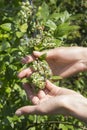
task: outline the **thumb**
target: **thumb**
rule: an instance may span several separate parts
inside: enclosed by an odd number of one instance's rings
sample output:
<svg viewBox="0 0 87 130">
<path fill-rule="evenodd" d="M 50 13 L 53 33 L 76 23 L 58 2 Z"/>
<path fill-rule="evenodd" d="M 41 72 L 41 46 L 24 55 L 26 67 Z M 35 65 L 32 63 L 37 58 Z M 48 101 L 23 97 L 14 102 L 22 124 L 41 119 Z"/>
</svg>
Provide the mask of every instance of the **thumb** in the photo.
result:
<svg viewBox="0 0 87 130">
<path fill-rule="evenodd" d="M 33 50 L 33 55 L 37 58 L 39 58 L 42 54 L 44 52 L 34 51 Z"/>
<path fill-rule="evenodd" d="M 47 53 L 47 51 L 46 50 L 41 52 L 37 51 L 33 51 L 33 55 L 37 58 L 38 58 L 42 55 Z"/>
<path fill-rule="evenodd" d="M 59 90 L 61 90 L 61 88 L 55 85 L 48 80 L 46 80 L 46 85 L 45 86 L 47 89 L 47 91 L 48 89 L 50 93 L 54 95 L 57 94 L 58 94 Z"/>
<path fill-rule="evenodd" d="M 20 108 L 16 110 L 15 114 L 18 116 L 24 115 L 25 114 L 29 114 L 33 115 L 34 114 L 38 114 L 37 106 L 36 105 L 34 106 L 25 106 Z"/>
<path fill-rule="evenodd" d="M 57 86 L 56 86 L 48 80 L 46 80 L 46 88 L 50 91 L 55 88 L 57 88 Z"/>
</svg>

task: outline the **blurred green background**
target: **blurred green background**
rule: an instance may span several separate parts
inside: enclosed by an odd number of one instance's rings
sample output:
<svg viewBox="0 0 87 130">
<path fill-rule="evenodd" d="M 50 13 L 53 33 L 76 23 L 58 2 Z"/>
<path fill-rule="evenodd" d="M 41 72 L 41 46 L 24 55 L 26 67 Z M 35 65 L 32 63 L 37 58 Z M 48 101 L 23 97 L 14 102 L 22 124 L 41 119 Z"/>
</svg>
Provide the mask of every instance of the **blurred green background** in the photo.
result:
<svg viewBox="0 0 87 130">
<path fill-rule="evenodd" d="M 24 66 L 22 65 L 20 61 L 22 57 L 28 54 L 31 54 L 33 50 L 42 50 L 49 49 L 48 38 L 53 39 L 57 46 L 82 46 L 87 47 L 87 0 L 0 0 L 0 130 L 87 130 L 86 124 L 74 118 L 60 115 L 48 116 L 35 116 L 37 115 L 32 116 L 30 115 L 18 117 L 15 114 L 16 109 L 22 106 L 27 105 L 32 103 L 26 99 L 26 95 L 22 87 L 22 82 L 18 79 L 17 74 Z M 79 92 L 86 97 L 87 95 L 87 73 L 84 72 L 67 79 L 62 80 L 57 82 L 58 86 L 69 88 Z M 38 40 L 42 43 L 39 45 L 36 44 Z M 45 41 L 40 39 L 43 35 Z M 32 41 L 31 48 L 29 41 Z"/>
</svg>

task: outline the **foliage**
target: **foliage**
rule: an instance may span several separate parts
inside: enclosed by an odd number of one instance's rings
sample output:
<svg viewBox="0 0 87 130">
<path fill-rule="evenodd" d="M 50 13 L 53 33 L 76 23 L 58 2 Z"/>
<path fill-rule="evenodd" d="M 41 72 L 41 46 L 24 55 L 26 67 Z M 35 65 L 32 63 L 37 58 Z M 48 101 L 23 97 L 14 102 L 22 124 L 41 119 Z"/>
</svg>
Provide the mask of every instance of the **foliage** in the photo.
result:
<svg viewBox="0 0 87 130">
<path fill-rule="evenodd" d="M 41 51 L 47 49 L 53 48 L 59 46 L 76 46 L 74 45 L 83 46 L 87 46 L 87 35 L 86 37 L 87 31 L 87 2 L 83 0 L 41 0 L 34 1 L 22 0 L 0 0 L 0 91 L 0 126 L 0 130 L 4 130 L 11 129 L 20 130 L 22 129 L 27 130 L 42 129 L 46 129 L 51 130 L 49 129 L 57 130 L 55 129 L 69 130 L 67 129 L 75 130 L 73 129 L 82 130 L 82 129 L 86 130 L 86 125 L 78 120 L 71 117 L 61 116 L 62 115 L 50 116 L 25 116 L 17 117 L 14 113 L 16 109 L 24 105 L 31 104 L 31 102 L 27 100 L 24 90 L 21 87 L 23 82 L 18 79 L 17 74 L 21 69 L 27 67 L 20 64 L 21 57 L 22 57 L 28 54 L 31 54 L 33 50 L 39 50 Z M 87 80 L 86 81 L 87 74 L 83 73 L 77 75 L 65 80 L 60 80 L 56 83 L 61 86 L 70 88 L 80 92 L 85 96 L 87 96 L 86 88 Z"/>
</svg>

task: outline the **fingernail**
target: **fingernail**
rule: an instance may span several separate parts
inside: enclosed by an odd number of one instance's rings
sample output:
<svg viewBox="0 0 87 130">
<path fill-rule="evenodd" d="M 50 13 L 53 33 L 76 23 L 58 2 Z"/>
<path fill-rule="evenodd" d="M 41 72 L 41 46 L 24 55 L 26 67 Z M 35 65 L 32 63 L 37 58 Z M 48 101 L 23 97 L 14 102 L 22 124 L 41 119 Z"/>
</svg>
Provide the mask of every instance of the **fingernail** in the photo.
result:
<svg viewBox="0 0 87 130">
<path fill-rule="evenodd" d="M 14 113 L 19 116 L 23 114 L 22 113 L 20 110 L 18 110 Z"/>
<path fill-rule="evenodd" d="M 38 51 L 33 51 L 34 53 L 38 53 Z"/>
<path fill-rule="evenodd" d="M 17 76 L 20 80 L 21 78 L 20 73 L 18 73 Z"/>
<path fill-rule="evenodd" d="M 26 62 L 26 60 L 27 59 L 23 58 L 22 57 L 21 62 Z"/>
<path fill-rule="evenodd" d="M 33 54 L 37 54 L 36 55 L 41 53 L 37 51 L 33 51 Z"/>
<path fill-rule="evenodd" d="M 48 85 L 49 84 L 53 84 L 48 80 L 46 80 L 46 84 Z"/>
<path fill-rule="evenodd" d="M 49 82 L 49 80 L 46 80 L 46 84 L 50 83 Z"/>
</svg>

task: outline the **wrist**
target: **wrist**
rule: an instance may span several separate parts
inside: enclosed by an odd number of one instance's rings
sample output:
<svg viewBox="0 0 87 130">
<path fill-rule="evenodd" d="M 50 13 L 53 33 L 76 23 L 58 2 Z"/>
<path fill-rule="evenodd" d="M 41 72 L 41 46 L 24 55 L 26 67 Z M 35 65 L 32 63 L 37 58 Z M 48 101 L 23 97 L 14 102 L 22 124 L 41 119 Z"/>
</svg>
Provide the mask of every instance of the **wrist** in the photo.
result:
<svg viewBox="0 0 87 130">
<path fill-rule="evenodd" d="M 82 56 L 81 63 L 83 64 L 84 70 L 87 70 L 87 48 L 86 47 L 84 48 L 83 46 L 82 50 L 81 54 L 82 52 Z"/>
<path fill-rule="evenodd" d="M 82 121 L 86 122 L 87 124 L 87 99 L 84 97 L 80 95 L 78 96 L 79 95 L 75 96 L 75 99 L 73 98 L 74 94 L 70 100 L 70 102 L 68 98 L 68 100 L 65 107 L 66 107 L 66 108 L 68 115 L 72 116 L 81 120 Z M 72 100 L 71 101 L 71 99 L 72 99 Z M 74 99 L 74 100 L 73 101 L 73 99 Z"/>
</svg>

